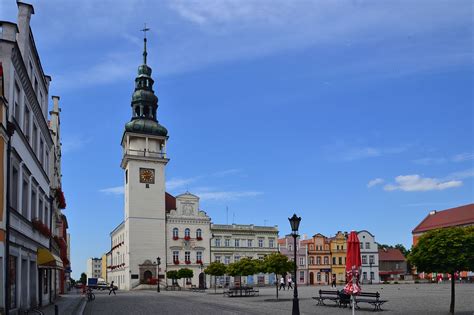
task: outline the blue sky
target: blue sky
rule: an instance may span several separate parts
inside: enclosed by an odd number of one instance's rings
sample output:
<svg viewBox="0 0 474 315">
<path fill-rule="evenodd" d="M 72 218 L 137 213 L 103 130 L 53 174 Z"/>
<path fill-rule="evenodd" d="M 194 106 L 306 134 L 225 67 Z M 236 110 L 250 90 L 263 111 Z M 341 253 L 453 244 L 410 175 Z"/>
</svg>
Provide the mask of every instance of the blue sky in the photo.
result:
<svg viewBox="0 0 474 315">
<path fill-rule="evenodd" d="M 339 230 L 368 229 L 382 243 L 411 245 L 411 231 L 431 209 L 443 209 L 474 202 L 474 147 L 472 5 L 471 1 L 456 1 L 456 5 L 446 1 L 337 1 L 160 1 L 69 1 L 36 1 L 32 27 L 45 72 L 53 77 L 51 95 L 61 95 L 63 150 L 63 180 L 72 244 L 73 277 L 85 270 L 86 257 L 99 256 L 110 248 L 109 232 L 123 219 L 121 152 L 120 141 L 125 123 L 131 118 L 130 102 L 136 70 L 141 61 L 143 22 L 150 27 L 148 60 L 154 72 L 155 91 L 159 98 L 158 119 L 169 131 L 169 162 L 166 176 L 168 191 L 175 194 L 188 190 L 202 197 L 201 206 L 216 223 L 226 223 L 226 206 L 229 210 L 228 222 L 245 223 L 279 225 L 281 236 L 289 231 L 288 217 L 295 212 L 303 217 L 300 231 L 311 235 L 319 232 L 330 236 Z M 0 3 L 0 19 L 15 20 L 15 3 Z"/>
</svg>

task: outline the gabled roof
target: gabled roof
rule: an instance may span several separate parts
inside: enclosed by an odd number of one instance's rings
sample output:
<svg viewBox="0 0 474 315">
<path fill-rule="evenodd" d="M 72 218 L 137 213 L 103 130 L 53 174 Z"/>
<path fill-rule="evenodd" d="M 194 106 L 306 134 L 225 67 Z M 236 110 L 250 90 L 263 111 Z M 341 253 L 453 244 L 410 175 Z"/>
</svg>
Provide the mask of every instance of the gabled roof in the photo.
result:
<svg viewBox="0 0 474 315">
<path fill-rule="evenodd" d="M 379 261 L 404 261 L 406 260 L 404 256 L 399 249 L 395 248 L 384 248 L 378 250 L 379 256 Z"/>
<path fill-rule="evenodd" d="M 165 205 L 166 213 L 168 213 L 172 210 L 176 209 L 176 198 L 172 195 L 167 192 L 165 194 Z"/>
<path fill-rule="evenodd" d="M 428 215 L 412 232 L 414 234 L 440 228 L 458 226 L 466 225 L 470 224 L 474 224 L 474 204 L 466 204 L 468 205 L 461 206 L 454 208 L 447 209 L 442 211 L 431 211 Z"/>
</svg>

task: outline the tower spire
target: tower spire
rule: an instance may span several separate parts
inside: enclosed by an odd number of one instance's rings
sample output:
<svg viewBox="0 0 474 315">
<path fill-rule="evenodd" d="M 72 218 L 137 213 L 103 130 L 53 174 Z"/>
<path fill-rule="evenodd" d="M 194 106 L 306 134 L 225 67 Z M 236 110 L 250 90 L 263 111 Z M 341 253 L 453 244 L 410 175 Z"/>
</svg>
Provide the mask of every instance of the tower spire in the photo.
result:
<svg viewBox="0 0 474 315">
<path fill-rule="evenodd" d="M 143 60 L 143 64 L 147 65 L 147 48 L 146 44 L 147 44 L 146 32 L 150 30 L 150 28 L 147 28 L 146 23 L 144 23 L 144 27 L 141 31 L 145 32 L 144 33 L 144 43 Z"/>
</svg>

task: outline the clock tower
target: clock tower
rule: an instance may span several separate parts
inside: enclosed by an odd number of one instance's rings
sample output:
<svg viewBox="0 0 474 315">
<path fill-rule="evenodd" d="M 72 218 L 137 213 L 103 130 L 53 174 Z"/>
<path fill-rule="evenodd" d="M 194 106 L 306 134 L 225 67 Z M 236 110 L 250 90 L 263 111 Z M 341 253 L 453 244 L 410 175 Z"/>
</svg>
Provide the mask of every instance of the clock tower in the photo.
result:
<svg viewBox="0 0 474 315">
<path fill-rule="evenodd" d="M 117 234 L 116 254 L 112 254 L 112 264 L 117 271 L 118 278 L 125 289 L 132 289 L 149 277 L 154 277 L 156 270 L 156 258 L 161 257 L 161 268 L 166 267 L 166 241 L 165 178 L 165 168 L 169 160 L 166 154 L 166 144 L 168 137 L 166 128 L 159 124 L 157 118 L 158 99 L 153 90 L 154 81 L 151 76 L 152 70 L 147 64 L 146 35 L 144 41 L 143 64 L 138 67 L 138 74 L 135 80 L 135 87 L 131 102 L 132 116 L 130 121 L 126 124 L 121 143 L 123 150 L 123 155 L 121 166 L 124 170 L 124 199 L 125 203 L 124 216 L 124 222 L 111 234 Z M 118 263 L 114 262 L 114 256 Z M 163 270 L 159 273 L 164 274 Z"/>
</svg>

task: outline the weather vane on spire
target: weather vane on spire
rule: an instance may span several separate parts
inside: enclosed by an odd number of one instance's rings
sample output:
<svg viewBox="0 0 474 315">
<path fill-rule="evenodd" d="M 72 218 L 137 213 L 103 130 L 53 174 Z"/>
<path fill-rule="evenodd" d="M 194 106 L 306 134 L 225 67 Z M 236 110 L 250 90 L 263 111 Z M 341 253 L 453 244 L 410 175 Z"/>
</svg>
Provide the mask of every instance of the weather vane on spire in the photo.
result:
<svg viewBox="0 0 474 315">
<path fill-rule="evenodd" d="M 147 59 L 146 42 L 147 44 L 146 32 L 150 30 L 150 28 L 147 28 L 146 23 L 144 23 L 144 27 L 141 31 L 145 32 L 144 33 L 144 44 L 143 61 L 145 65 L 147 63 Z"/>
</svg>

